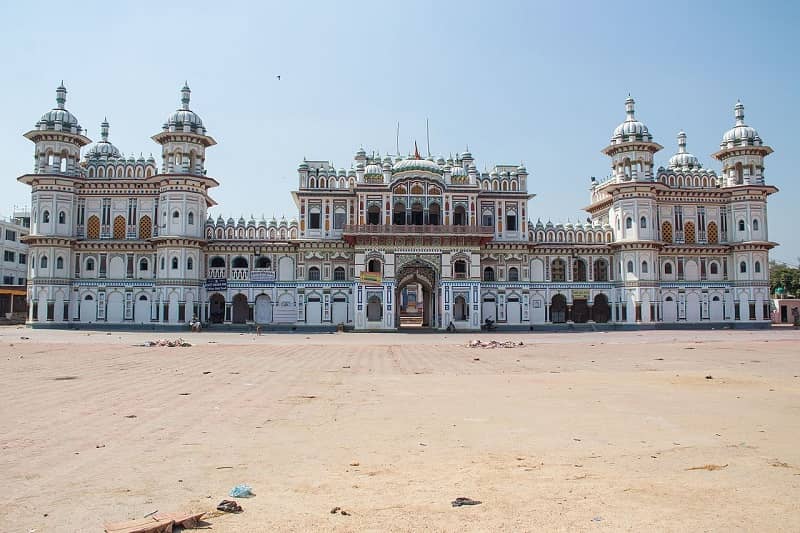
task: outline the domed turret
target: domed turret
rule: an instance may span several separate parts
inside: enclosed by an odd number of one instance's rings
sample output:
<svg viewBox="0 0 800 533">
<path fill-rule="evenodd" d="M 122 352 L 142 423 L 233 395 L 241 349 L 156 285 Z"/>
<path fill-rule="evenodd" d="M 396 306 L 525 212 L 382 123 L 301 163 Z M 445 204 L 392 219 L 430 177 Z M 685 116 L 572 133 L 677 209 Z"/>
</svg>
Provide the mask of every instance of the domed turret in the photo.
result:
<svg viewBox="0 0 800 533">
<path fill-rule="evenodd" d="M 162 128 L 162 132 L 153 136 L 153 140 L 162 145 L 162 164 L 163 172 L 167 174 L 185 174 L 204 175 L 205 149 L 216 144 L 215 140 L 209 136 L 199 116 L 189 108 L 191 90 L 186 83 L 181 90 L 181 107 L 169 115 Z"/>
<path fill-rule="evenodd" d="M 724 133 L 720 146 L 720 150 L 711 156 L 723 163 L 722 176 L 723 186 L 751 185 L 764 185 L 764 158 L 772 152 L 772 148 L 764 144 L 756 130 L 744 123 L 744 106 L 738 100 L 734 108 L 735 123 L 734 127 Z"/>
<path fill-rule="evenodd" d="M 57 131 L 62 131 L 75 134 L 82 134 L 83 130 L 79 123 L 77 118 L 65 108 L 67 91 L 62 82 L 56 90 L 56 96 L 57 106 L 51 110 L 43 114 L 35 126 L 36 130 Z"/>
<path fill-rule="evenodd" d="M 409 171 L 413 170 L 429 172 L 439 174 L 441 175 L 443 172 L 442 168 L 436 163 L 428 159 L 418 159 L 414 157 L 408 157 L 410 158 L 403 159 L 393 165 L 393 171 L 395 173 Z"/>
<path fill-rule="evenodd" d="M 109 136 L 109 122 L 104 117 L 104 120 L 101 124 L 101 140 L 91 147 L 86 154 L 86 158 L 90 160 L 95 159 L 104 159 L 117 158 L 121 157 L 119 150 L 108 140 Z"/>
<path fill-rule="evenodd" d="M 632 140 L 650 142 L 652 141 L 652 137 L 646 125 L 635 119 L 635 100 L 629 95 L 625 102 L 626 110 L 626 120 L 615 128 L 611 141 L 612 144 L 618 144 Z"/>
<path fill-rule="evenodd" d="M 702 166 L 697 157 L 692 154 L 687 152 L 686 147 L 686 133 L 682 131 L 678 133 L 678 152 L 671 157 L 668 164 L 669 168 L 674 169 L 700 169 Z"/>
<path fill-rule="evenodd" d="M 744 120 L 744 105 L 739 100 L 734 108 L 735 116 L 735 126 L 726 132 L 723 136 L 723 138 L 719 148 L 723 149 L 736 146 L 758 146 L 762 145 L 762 141 L 756 130 L 749 126 L 745 125 Z"/>
</svg>

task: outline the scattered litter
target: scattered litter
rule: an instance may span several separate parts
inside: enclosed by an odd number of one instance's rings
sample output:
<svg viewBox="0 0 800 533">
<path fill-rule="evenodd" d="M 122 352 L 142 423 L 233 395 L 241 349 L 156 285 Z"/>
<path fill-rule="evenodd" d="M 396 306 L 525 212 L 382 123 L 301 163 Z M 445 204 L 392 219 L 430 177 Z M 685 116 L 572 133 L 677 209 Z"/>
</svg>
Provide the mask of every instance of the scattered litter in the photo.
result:
<svg viewBox="0 0 800 533">
<path fill-rule="evenodd" d="M 712 375 L 707 375 L 706 374 L 705 379 L 710 380 L 714 379 Z"/>
<path fill-rule="evenodd" d="M 252 488 L 245 484 L 240 484 L 233 487 L 229 493 L 229 496 L 237 498 L 246 498 L 254 496 L 254 493 L 252 492 Z"/>
<path fill-rule="evenodd" d="M 474 358 L 473 357 L 473 361 L 480 361 L 480 358 L 476 358 L 478 357 Z"/>
<path fill-rule="evenodd" d="M 689 350 L 693 350 L 697 348 L 693 347 L 685 347 L 684 349 Z"/>
<path fill-rule="evenodd" d="M 472 348 L 482 348 L 486 349 L 503 348 L 515 348 L 523 345 L 522 341 L 517 342 L 511 341 L 498 341 L 494 340 L 488 341 L 482 341 L 478 339 L 475 339 L 470 341 L 467 345 L 467 347 Z"/>
<path fill-rule="evenodd" d="M 483 503 L 480 501 L 465 497 L 458 497 L 451 502 L 452 507 L 457 507 L 469 505 L 477 505 Z"/>
<path fill-rule="evenodd" d="M 190 395 L 192 393 L 185 392 L 183 393 L 179 393 L 179 395 L 186 396 Z"/>
<path fill-rule="evenodd" d="M 138 418 L 136 417 L 138 416 L 133 414 L 131 415 L 125 415 L 125 418 L 132 419 Z"/>
<path fill-rule="evenodd" d="M 726 468 L 728 464 L 723 465 L 709 464 L 705 464 L 707 465 L 693 467 L 685 469 L 688 471 L 695 470 L 702 470 L 713 471 L 720 470 Z"/>
<path fill-rule="evenodd" d="M 354 461 L 350 463 L 351 468 L 352 467 L 356 467 L 360 466 L 360 463 L 356 461 Z"/>
<path fill-rule="evenodd" d="M 770 463 L 771 466 L 776 467 L 788 468 L 792 468 L 793 467 L 789 464 L 785 462 L 777 461 L 777 460 Z"/>
<path fill-rule="evenodd" d="M 202 375 L 207 375 L 212 373 L 212 371 L 206 371 L 202 372 L 204 374 Z"/>
<path fill-rule="evenodd" d="M 96 449 L 104 448 L 107 446 L 104 444 L 100 444 L 95 446 Z"/>
<path fill-rule="evenodd" d="M 144 518 L 147 518 L 151 516 L 156 514 L 159 511 L 157 510 L 156 510 L 144 515 Z"/>
<path fill-rule="evenodd" d="M 74 380 L 78 379 L 78 376 L 61 376 L 53 378 L 54 381 L 65 381 Z"/>
<path fill-rule="evenodd" d="M 596 516 L 591 519 L 592 522 L 600 522 L 604 519 L 603 518 L 599 516 Z"/>
<path fill-rule="evenodd" d="M 216 507 L 217 510 L 229 513 L 238 513 L 243 511 L 242 507 L 238 503 L 234 501 L 228 500 L 222 500 Z"/>
<path fill-rule="evenodd" d="M 26 336 L 21 336 L 20 339 L 23 340 L 30 340 L 30 338 Z"/>
<path fill-rule="evenodd" d="M 144 518 L 140 519 L 117 523 L 109 523 L 104 525 L 106 533 L 168 533 L 172 532 L 174 527 L 180 527 L 185 529 L 189 529 L 197 527 L 205 513 L 191 513 L 187 512 L 181 513 L 163 513 L 159 514 L 157 510 L 144 516 Z"/>
<path fill-rule="evenodd" d="M 215 468 L 218 469 L 231 469 L 235 467 L 231 466 L 219 466 Z"/>
<path fill-rule="evenodd" d="M 176 339 L 163 339 L 147 341 L 141 345 L 143 346 L 150 347 L 189 347 L 193 345 L 181 338 Z"/>
<path fill-rule="evenodd" d="M 330 510 L 330 514 L 340 514 L 344 516 L 350 516 L 350 513 L 347 511 L 338 506 L 335 507 Z"/>
</svg>

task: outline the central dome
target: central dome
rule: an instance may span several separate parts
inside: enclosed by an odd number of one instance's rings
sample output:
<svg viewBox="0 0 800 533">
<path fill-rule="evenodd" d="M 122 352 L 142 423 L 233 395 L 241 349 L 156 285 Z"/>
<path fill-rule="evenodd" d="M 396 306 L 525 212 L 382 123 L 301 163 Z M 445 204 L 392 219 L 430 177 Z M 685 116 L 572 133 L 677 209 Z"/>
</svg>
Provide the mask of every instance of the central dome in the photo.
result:
<svg viewBox="0 0 800 533">
<path fill-rule="evenodd" d="M 678 152 L 671 157 L 668 164 L 669 168 L 674 169 L 700 169 L 702 166 L 697 157 L 692 154 L 687 152 L 686 147 L 686 133 L 682 131 L 678 133 Z"/>
<path fill-rule="evenodd" d="M 626 120 L 615 128 L 611 141 L 612 144 L 617 144 L 633 140 L 638 141 L 652 142 L 652 137 L 646 125 L 635 119 L 634 112 L 635 100 L 629 96 L 626 100 Z M 630 138 L 632 135 L 633 139 Z"/>
<path fill-rule="evenodd" d="M 87 151 L 86 156 L 87 159 L 110 158 L 117 158 L 121 157 L 119 150 L 108 140 L 109 124 L 105 119 L 101 124 L 101 141 L 98 142 Z"/>
<path fill-rule="evenodd" d="M 439 174 L 441 175 L 443 171 L 439 165 L 433 161 L 426 159 L 419 159 L 411 157 L 406 159 L 401 160 L 395 163 L 393 167 L 393 172 L 395 173 L 409 171 L 424 171 Z"/>
</svg>

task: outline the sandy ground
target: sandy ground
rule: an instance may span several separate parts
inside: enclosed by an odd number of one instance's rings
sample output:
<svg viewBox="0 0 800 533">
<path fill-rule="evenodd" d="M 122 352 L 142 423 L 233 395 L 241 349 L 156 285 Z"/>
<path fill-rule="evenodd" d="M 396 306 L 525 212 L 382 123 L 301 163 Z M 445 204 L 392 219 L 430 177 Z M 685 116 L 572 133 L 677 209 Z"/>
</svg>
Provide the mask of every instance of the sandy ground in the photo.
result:
<svg viewBox="0 0 800 533">
<path fill-rule="evenodd" d="M 344 334 L 240 335 L 236 333 L 183 334 L 194 346 L 187 348 L 149 348 L 135 345 L 166 334 L 58 331 L 0 328 L 0 531 L 102 531 L 103 522 L 137 518 L 155 510 L 212 510 L 236 483 L 250 484 L 257 496 L 243 500 L 244 514 L 209 517 L 207 526 L 218 532 L 286 531 L 799 531 L 800 513 L 800 330 L 458 335 Z M 523 347 L 491 350 L 466 348 L 467 340 L 475 338 L 522 341 Z M 481 506 L 452 508 L 450 501 L 461 496 L 482 500 Z M 337 505 L 351 515 L 329 513 Z M 691 468 L 718 464 L 717 470 Z"/>
</svg>

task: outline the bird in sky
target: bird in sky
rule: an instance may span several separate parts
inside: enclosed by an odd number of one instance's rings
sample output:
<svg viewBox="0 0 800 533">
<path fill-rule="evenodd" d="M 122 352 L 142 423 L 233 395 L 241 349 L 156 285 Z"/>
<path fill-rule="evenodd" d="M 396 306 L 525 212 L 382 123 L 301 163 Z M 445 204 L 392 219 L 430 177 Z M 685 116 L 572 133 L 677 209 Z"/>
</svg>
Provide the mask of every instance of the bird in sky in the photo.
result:
<svg viewBox="0 0 800 533">
<path fill-rule="evenodd" d="M 278 81 L 280 81 L 281 77 L 282 76 L 278 75 L 276 76 Z"/>
</svg>

